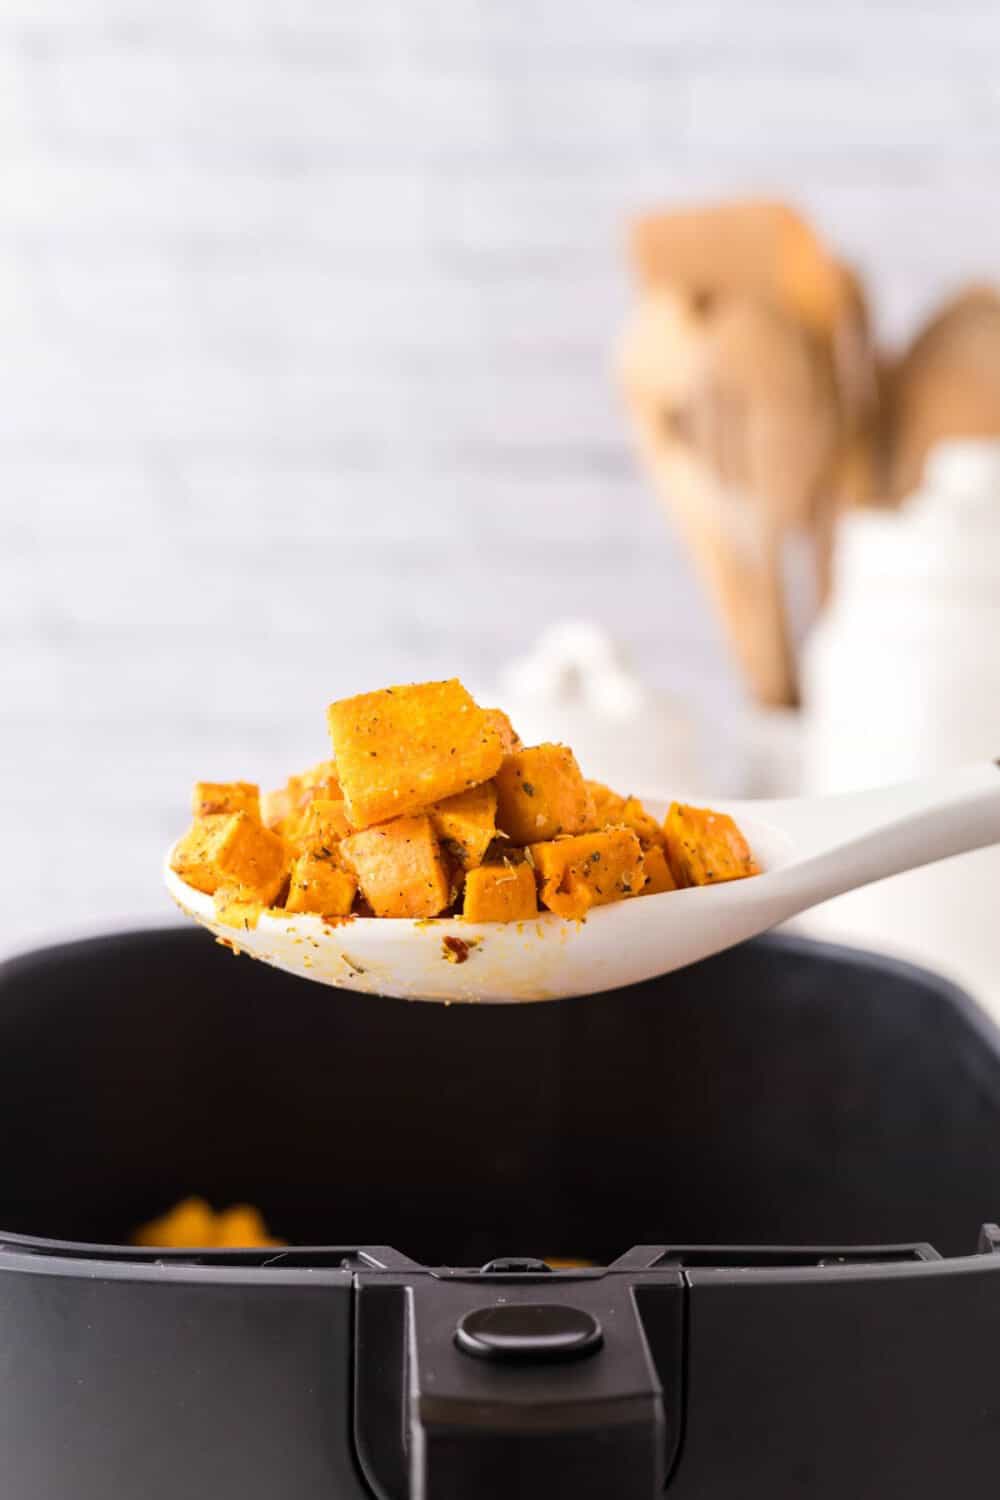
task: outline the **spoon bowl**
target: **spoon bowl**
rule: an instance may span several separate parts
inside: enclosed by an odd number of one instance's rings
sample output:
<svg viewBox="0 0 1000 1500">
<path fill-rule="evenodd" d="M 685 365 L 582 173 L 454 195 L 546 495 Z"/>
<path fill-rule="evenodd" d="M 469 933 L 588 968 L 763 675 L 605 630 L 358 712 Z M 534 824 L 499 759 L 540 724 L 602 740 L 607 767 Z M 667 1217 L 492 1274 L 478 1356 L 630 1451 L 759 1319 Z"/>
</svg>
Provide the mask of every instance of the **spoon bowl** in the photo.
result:
<svg viewBox="0 0 1000 1500">
<path fill-rule="evenodd" d="M 596 908 L 582 922 L 568 921 L 546 912 L 527 922 L 474 924 L 457 917 L 421 921 L 357 917 L 333 920 L 266 909 L 253 927 L 236 928 L 220 922 L 211 896 L 188 887 L 165 861 L 166 886 L 179 907 L 234 949 L 312 981 L 366 993 L 437 1002 L 522 1003 L 591 994 L 634 984 L 690 964 L 760 933 L 829 898 L 896 873 L 1000 841 L 1000 763 L 988 762 L 918 782 L 830 798 L 712 804 L 737 819 L 763 871 L 748 879 L 635 898 Z M 668 804 L 643 798 L 648 810 L 662 819 Z"/>
</svg>

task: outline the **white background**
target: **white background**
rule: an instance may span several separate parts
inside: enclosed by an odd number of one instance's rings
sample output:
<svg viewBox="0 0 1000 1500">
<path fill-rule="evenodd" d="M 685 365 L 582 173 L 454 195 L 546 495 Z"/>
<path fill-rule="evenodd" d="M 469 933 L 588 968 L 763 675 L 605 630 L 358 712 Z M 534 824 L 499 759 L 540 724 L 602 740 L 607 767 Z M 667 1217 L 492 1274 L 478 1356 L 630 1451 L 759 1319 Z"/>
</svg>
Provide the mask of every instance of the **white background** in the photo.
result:
<svg viewBox="0 0 1000 1500">
<path fill-rule="evenodd" d="M 324 752 L 323 706 L 332 695 L 394 680 L 462 671 L 480 682 L 527 644 L 537 624 L 569 614 L 598 617 L 629 645 L 648 674 L 724 717 L 736 694 L 714 632 L 630 454 L 607 357 L 628 296 L 620 243 L 629 211 L 662 200 L 762 189 L 791 194 L 872 280 L 884 335 L 895 340 L 948 288 L 1000 266 L 1000 8 L 989 0 L 926 3 L 572 0 L 3 0 L 0 4 L 0 758 L 0 947 L 13 948 L 53 931 L 164 909 L 157 868 L 161 849 L 178 830 L 193 775 L 267 777 Z"/>
</svg>

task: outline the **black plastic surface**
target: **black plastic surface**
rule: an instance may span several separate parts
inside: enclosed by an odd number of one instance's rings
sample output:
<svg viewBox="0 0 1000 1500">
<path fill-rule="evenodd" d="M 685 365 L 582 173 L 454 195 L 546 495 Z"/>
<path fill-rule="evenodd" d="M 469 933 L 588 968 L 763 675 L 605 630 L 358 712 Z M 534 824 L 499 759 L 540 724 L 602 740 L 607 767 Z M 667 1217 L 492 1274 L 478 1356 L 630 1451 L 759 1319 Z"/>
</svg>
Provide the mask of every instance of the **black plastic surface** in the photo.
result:
<svg viewBox="0 0 1000 1500">
<path fill-rule="evenodd" d="M 634 991 L 521 1009 L 426 1006 L 334 993 L 234 958 L 197 931 L 157 932 L 57 949 L 0 967 L 0 1340 L 6 1377 L 0 1434 L 2 1500 L 175 1500 L 179 1493 L 225 1500 L 350 1500 L 367 1493 L 421 1500 L 497 1495 L 629 1496 L 661 1485 L 685 1500 L 801 1496 L 924 1500 L 988 1487 L 1000 1462 L 1000 1395 L 995 1378 L 1000 1284 L 996 1231 L 1000 1177 L 1000 1054 L 995 1033 L 955 990 L 906 968 L 787 943 L 759 943 Z M 454 1344 L 460 1317 L 505 1298 L 580 1306 L 601 1323 L 605 1345 L 588 1359 L 532 1367 L 467 1358 Z M 129 1252 L 129 1229 L 194 1191 L 220 1205 L 251 1200 L 296 1248 L 285 1252 Z M 530 1261 L 548 1256 L 622 1257 L 615 1271 L 549 1272 Z"/>
<path fill-rule="evenodd" d="M 944 1255 L 970 1252 L 981 1223 L 996 1219 L 995 1184 L 1000 1178 L 1000 1069 L 995 1034 L 952 988 L 906 968 L 865 958 L 833 958 L 807 946 L 760 943 L 628 992 L 529 1007 L 428 1006 L 339 993 L 234 957 L 200 931 L 179 929 L 74 945 L 0 966 L 0 1229 L 94 1242 L 126 1241 L 131 1228 L 195 1191 L 218 1203 L 254 1201 L 279 1235 L 297 1244 L 393 1245 L 424 1264 L 476 1266 L 500 1256 L 584 1256 L 606 1263 L 635 1244 L 870 1244 L 929 1241 Z"/>
<path fill-rule="evenodd" d="M 550 1363 L 581 1357 L 598 1351 L 603 1338 L 600 1322 L 593 1314 L 568 1303 L 536 1303 L 479 1307 L 462 1315 L 456 1327 L 455 1338 L 458 1349 L 471 1356 L 505 1362 Z"/>
</svg>

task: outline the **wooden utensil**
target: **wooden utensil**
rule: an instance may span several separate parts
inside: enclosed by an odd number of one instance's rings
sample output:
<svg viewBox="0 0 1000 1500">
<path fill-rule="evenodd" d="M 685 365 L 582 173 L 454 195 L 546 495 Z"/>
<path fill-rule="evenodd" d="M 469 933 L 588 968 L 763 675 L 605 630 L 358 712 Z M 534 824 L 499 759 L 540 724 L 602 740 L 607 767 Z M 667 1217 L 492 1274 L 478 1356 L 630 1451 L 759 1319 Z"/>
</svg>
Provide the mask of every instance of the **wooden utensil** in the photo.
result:
<svg viewBox="0 0 1000 1500">
<path fill-rule="evenodd" d="M 887 383 L 886 441 L 888 453 L 887 498 L 898 504 L 918 486 L 928 452 L 939 440 L 951 438 L 1000 438 L 1000 295 L 991 287 L 971 287 L 943 307 L 919 333 L 899 360 L 890 367 Z"/>
<path fill-rule="evenodd" d="M 619 364 L 639 444 L 662 499 L 672 513 L 729 633 L 730 641 L 755 696 L 766 705 L 797 702 L 796 644 L 786 578 L 793 546 L 811 573 L 815 600 L 824 598 L 829 586 L 833 517 L 832 479 L 840 432 L 835 377 L 828 351 L 812 333 L 766 303 L 734 295 L 710 302 L 663 290 L 645 298 L 622 341 Z"/>
<path fill-rule="evenodd" d="M 644 216 L 634 224 L 630 248 L 643 295 L 620 345 L 619 366 L 641 452 L 715 603 L 753 695 L 763 704 L 790 705 L 797 701 L 797 645 L 803 630 L 829 593 L 834 527 L 838 503 L 868 498 L 875 481 L 873 447 L 878 390 L 865 298 L 859 277 L 828 255 L 807 223 L 784 204 L 752 200 Z M 796 606 L 789 577 L 797 573 L 811 597 Z"/>
</svg>

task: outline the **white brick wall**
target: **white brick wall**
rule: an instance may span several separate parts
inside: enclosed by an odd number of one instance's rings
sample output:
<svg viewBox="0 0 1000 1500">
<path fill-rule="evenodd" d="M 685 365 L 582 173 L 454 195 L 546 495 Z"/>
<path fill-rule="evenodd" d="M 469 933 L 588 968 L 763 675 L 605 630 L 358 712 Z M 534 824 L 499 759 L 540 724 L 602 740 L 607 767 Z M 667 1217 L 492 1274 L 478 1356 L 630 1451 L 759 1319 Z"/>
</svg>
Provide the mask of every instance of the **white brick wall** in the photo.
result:
<svg viewBox="0 0 1000 1500">
<path fill-rule="evenodd" d="M 581 3 L 570 0 L 0 0 L 0 320 L 5 378 L 0 406 L 0 830 L 0 947 L 13 947 L 53 929 L 162 909 L 156 867 L 193 773 L 267 775 L 323 751 L 322 704 L 332 694 L 391 678 L 456 670 L 487 680 L 542 620 L 586 611 L 606 621 L 654 675 L 723 713 L 735 691 L 709 621 L 630 456 L 607 370 L 607 350 L 628 294 L 619 257 L 622 220 L 633 207 L 663 198 L 761 188 L 794 194 L 876 279 L 886 332 L 897 336 L 944 286 L 1000 264 L 1000 216 L 993 212 L 1000 148 L 1000 14 L 992 0 L 822 6 L 798 0 Z"/>
</svg>

